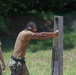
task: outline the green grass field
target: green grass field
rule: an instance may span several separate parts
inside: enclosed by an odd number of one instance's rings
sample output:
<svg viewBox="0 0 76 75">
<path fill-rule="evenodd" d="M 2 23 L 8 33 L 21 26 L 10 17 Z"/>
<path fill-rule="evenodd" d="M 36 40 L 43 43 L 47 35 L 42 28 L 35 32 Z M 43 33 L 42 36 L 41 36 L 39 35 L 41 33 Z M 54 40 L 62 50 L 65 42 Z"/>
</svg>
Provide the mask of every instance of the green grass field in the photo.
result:
<svg viewBox="0 0 76 75">
<path fill-rule="evenodd" d="M 49 40 L 44 40 L 40 41 L 42 40 L 31 41 L 25 57 L 26 59 L 26 60 L 28 67 L 30 75 L 51 75 L 51 63 L 52 49 L 52 39 L 47 39 Z M 66 33 L 64 36 L 64 53 L 63 60 L 64 58 L 63 63 L 63 69 L 64 75 L 76 75 L 76 33 Z M 6 70 L 4 71 L 3 72 L 4 75 L 10 75 L 10 71 L 8 65 L 10 57 L 13 51 L 13 46 L 16 38 L 14 37 L 10 37 L 10 41 L 9 38 L 2 38 L 2 40 L 3 46 L 2 44 L 3 54 L 5 59 L 6 65 Z"/>
<path fill-rule="evenodd" d="M 31 41 L 30 44 L 30 45 L 27 51 L 26 56 L 25 56 L 29 71 L 30 75 L 51 75 L 51 64 L 52 48 L 52 40 L 51 39 L 47 40 L 43 41 L 45 40 L 40 41 L 42 40 L 35 41 Z M 63 72 L 64 74 L 62 75 L 76 75 L 76 32 L 71 32 L 69 29 L 69 25 L 67 30 L 64 26 L 64 42 L 63 40 L 64 45 L 64 49 L 63 64 Z M 10 71 L 8 66 L 9 60 L 13 51 L 13 47 L 15 40 L 17 36 L 13 36 L 14 35 L 10 36 L 6 36 L 5 38 L 5 36 L 1 38 L 3 46 L 2 44 L 2 46 L 3 54 L 5 59 L 6 65 L 6 69 L 7 70 L 3 71 L 3 75 L 10 75 Z M 49 12 L 43 12 L 42 15 L 45 20 L 48 19 L 54 20 L 52 19 L 54 19 L 54 15 L 57 13 Z M 74 16 L 76 13 L 76 12 L 74 12 L 67 14 L 63 14 L 65 16 L 70 16 L 70 15 Z M 37 12 L 36 16 L 39 16 Z M 34 14 L 29 14 L 30 16 Z M 62 14 L 58 14 L 61 15 L 62 15 Z M 26 16 L 28 16 L 27 14 Z"/>
<path fill-rule="evenodd" d="M 51 62 L 52 50 L 44 50 L 46 51 L 42 50 L 40 51 L 38 51 L 34 53 L 30 52 L 27 52 L 26 55 L 26 59 L 28 67 L 30 74 L 31 75 L 50 75 L 51 71 Z M 64 49 L 64 63 L 63 61 L 64 65 L 64 69 L 63 67 L 64 71 L 63 70 L 64 74 L 65 75 L 76 75 L 76 48 L 74 48 L 68 51 L 67 50 L 65 51 Z M 10 75 L 10 71 L 8 67 L 8 63 L 11 55 L 12 54 L 12 50 L 9 52 L 3 52 L 5 58 L 6 64 L 7 65 L 6 69 L 3 73 L 5 74 L 3 75 Z"/>
</svg>

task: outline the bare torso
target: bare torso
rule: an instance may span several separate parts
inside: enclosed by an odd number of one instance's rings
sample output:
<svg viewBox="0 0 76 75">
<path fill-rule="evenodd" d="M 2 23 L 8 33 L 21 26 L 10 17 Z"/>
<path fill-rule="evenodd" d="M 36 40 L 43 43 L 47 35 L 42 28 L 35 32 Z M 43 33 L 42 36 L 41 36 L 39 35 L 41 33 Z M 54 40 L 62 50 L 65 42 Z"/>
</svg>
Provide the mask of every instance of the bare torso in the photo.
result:
<svg viewBox="0 0 76 75">
<path fill-rule="evenodd" d="M 33 33 L 34 32 L 24 30 L 20 32 L 16 40 L 14 48 L 13 56 L 17 58 L 20 58 L 18 57 L 23 58 L 24 57 L 29 43 L 32 35 Z"/>
<path fill-rule="evenodd" d="M 18 57 L 23 58 L 24 58 L 27 48 L 31 39 L 46 39 L 55 37 L 55 34 L 58 35 L 58 31 L 57 33 L 52 32 L 48 32 L 36 33 L 31 32 L 33 31 L 28 31 L 24 30 L 20 32 L 16 40 L 14 48 L 13 56 L 17 58 L 20 58 Z"/>
</svg>

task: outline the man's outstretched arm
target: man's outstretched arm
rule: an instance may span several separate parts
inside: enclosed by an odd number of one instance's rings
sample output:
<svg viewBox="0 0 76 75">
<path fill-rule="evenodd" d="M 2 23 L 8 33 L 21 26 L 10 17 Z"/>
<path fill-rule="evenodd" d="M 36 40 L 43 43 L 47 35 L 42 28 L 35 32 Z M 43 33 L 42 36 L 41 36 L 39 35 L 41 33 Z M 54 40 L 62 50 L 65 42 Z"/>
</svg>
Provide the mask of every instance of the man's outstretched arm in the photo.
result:
<svg viewBox="0 0 76 75">
<path fill-rule="evenodd" d="M 34 33 L 33 34 L 31 38 L 32 39 L 45 39 L 58 37 L 58 30 L 54 31 L 56 32 L 46 32 Z"/>
<path fill-rule="evenodd" d="M 2 67 L 4 71 L 6 67 L 5 64 L 3 56 L 1 46 L 0 48 L 0 59 L 2 63 Z"/>
</svg>

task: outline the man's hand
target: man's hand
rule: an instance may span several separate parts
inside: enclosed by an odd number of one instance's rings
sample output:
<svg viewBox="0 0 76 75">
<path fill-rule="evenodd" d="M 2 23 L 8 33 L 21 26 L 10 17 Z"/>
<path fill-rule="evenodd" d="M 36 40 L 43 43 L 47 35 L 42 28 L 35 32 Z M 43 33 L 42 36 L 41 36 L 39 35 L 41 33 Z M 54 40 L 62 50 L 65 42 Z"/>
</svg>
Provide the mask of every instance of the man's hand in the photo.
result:
<svg viewBox="0 0 76 75">
<path fill-rule="evenodd" d="M 2 63 L 2 70 L 5 70 L 6 68 L 6 67 L 5 63 Z"/>
<path fill-rule="evenodd" d="M 57 30 L 53 33 L 55 34 L 54 38 L 57 38 L 58 36 L 58 34 L 59 30 Z"/>
</svg>

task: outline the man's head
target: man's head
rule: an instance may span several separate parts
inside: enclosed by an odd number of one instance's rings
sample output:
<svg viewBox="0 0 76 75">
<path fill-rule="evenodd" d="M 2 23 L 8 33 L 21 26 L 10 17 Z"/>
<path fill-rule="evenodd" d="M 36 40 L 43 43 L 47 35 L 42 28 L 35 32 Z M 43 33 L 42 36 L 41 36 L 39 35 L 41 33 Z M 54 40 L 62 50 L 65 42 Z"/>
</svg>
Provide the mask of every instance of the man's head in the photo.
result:
<svg viewBox="0 0 76 75">
<path fill-rule="evenodd" d="M 26 30 L 33 31 L 31 32 L 36 32 L 37 30 L 36 23 L 32 21 L 28 22 L 26 26 Z"/>
</svg>

